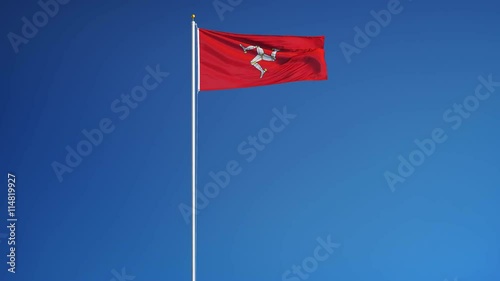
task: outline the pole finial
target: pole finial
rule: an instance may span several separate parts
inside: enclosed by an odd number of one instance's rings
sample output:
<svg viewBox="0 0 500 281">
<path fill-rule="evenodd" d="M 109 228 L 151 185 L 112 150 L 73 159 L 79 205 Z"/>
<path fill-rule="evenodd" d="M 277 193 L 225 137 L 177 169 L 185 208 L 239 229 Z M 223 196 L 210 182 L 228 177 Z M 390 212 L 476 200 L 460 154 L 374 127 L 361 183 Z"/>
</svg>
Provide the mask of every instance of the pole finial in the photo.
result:
<svg viewBox="0 0 500 281">
<path fill-rule="evenodd" d="M 191 19 L 192 17 L 193 22 L 195 18 L 195 14 L 192 14 Z"/>
</svg>

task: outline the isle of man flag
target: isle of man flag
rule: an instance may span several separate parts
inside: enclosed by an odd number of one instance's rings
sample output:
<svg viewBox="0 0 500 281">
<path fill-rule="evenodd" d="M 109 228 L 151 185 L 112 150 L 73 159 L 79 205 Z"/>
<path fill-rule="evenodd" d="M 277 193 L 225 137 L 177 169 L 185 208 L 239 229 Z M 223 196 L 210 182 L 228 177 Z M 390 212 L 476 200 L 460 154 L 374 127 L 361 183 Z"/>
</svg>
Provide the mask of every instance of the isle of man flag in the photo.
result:
<svg viewBox="0 0 500 281">
<path fill-rule="evenodd" d="M 200 91 L 243 88 L 310 80 L 327 80 L 327 68 L 325 60 L 324 43 L 324 36 L 295 36 L 273 35 L 259 35 L 237 34 L 208 30 L 199 28 L 199 85 Z"/>
</svg>

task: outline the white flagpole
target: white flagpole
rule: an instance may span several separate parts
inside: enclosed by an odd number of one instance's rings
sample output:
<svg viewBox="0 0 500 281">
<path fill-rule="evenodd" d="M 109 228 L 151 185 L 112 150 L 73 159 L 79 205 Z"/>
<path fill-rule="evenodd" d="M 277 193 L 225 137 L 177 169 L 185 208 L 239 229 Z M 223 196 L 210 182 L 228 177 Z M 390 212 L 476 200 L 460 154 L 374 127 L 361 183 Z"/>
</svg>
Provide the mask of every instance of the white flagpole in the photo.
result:
<svg viewBox="0 0 500 281">
<path fill-rule="evenodd" d="M 196 29 L 195 16 L 193 13 L 192 18 L 192 281 L 196 281 L 196 97 L 195 58 L 195 41 Z"/>
<path fill-rule="evenodd" d="M 196 24 L 196 30 L 197 54 L 197 92 L 201 91 L 200 90 L 200 46 L 199 33 L 199 29 Z"/>
</svg>

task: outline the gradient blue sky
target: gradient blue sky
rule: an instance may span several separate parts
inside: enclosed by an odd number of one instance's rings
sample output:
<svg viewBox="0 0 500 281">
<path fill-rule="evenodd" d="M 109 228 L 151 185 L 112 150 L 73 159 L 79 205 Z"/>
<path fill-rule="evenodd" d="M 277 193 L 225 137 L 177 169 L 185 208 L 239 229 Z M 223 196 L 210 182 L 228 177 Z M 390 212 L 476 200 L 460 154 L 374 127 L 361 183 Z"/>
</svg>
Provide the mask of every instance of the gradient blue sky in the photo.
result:
<svg viewBox="0 0 500 281">
<path fill-rule="evenodd" d="M 343 42 L 354 45 L 355 27 L 364 28 L 373 18 L 369 11 L 387 9 L 388 0 L 317 1 L 285 1 L 243 0 L 220 18 L 211 1 L 82 1 L 70 0 L 16 53 L 8 39 L 9 32 L 22 35 L 23 17 L 31 18 L 41 9 L 36 1 L 2 1 L 1 44 L 2 77 L 0 177 L 14 171 L 17 178 L 17 274 L 7 273 L 7 241 L 0 235 L 0 280 L 59 281 L 111 281 L 122 268 L 137 281 L 190 280 L 190 228 L 179 211 L 179 204 L 190 204 L 190 151 L 191 13 L 196 13 L 199 27 L 237 33 L 293 35 L 325 35 L 329 81 L 295 83 L 237 90 L 205 92 L 199 94 L 199 187 L 212 181 L 208 173 L 223 170 L 229 161 L 237 161 L 242 169 L 198 215 L 198 281 L 284 280 L 282 274 L 313 254 L 319 239 L 329 237 L 340 246 L 308 276 L 308 280 L 357 280 L 408 281 L 479 280 L 500 280 L 499 157 L 500 86 L 455 130 L 442 114 L 474 93 L 481 75 L 500 82 L 500 11 L 499 1 L 401 1 L 402 10 L 348 63 L 339 45 Z M 383 175 L 387 170 L 397 174 L 399 154 L 406 157 L 417 148 L 413 140 L 431 138 L 434 128 L 442 128 L 448 138 L 402 183 L 397 183 L 393 193 Z M 66 146 L 74 148 L 84 137 L 81 130 L 94 130 L 105 117 L 115 127 L 60 183 L 50 163 L 65 162 Z M 249 163 L 238 151 L 238 145 L 268 126 L 275 108 L 298 115 Z M 139 85 L 147 74 L 147 65 L 170 74 L 122 120 L 111 108 L 113 102 Z M 0 234 L 6 233 L 7 181 L 0 183 Z"/>
</svg>

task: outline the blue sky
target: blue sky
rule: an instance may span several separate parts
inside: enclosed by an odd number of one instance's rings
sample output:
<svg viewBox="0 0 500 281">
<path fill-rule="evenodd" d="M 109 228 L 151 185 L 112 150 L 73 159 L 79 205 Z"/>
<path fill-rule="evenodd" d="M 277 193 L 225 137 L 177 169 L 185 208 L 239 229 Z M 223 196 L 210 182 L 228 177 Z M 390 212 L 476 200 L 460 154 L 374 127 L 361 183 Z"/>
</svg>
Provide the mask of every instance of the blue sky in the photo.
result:
<svg viewBox="0 0 500 281">
<path fill-rule="evenodd" d="M 196 12 L 198 27 L 234 33 L 289 35 L 324 35 L 329 77 L 328 81 L 302 82 L 235 90 L 203 92 L 199 93 L 198 178 L 199 195 L 198 240 L 198 281 L 208 280 L 385 280 L 499 280 L 500 255 L 499 193 L 498 128 L 500 99 L 499 6 L 497 1 L 332 1 L 266 1 L 260 0 L 180 1 L 41 1 L 33 1 L 2 3 L 2 95 L 0 127 L 2 134 L 0 173 L 16 175 L 16 274 L 8 273 L 7 180 L 0 189 L 0 280 L 61 281 L 115 280 L 191 280 L 191 218 L 182 211 L 191 201 L 191 14 Z M 283 128 L 263 138 L 277 119 Z M 229 169 L 228 180 L 217 183 L 210 173 L 223 177 Z M 259 146 L 252 146 L 248 138 L 257 137 Z M 140 96 L 130 101 L 131 93 Z"/>
</svg>

